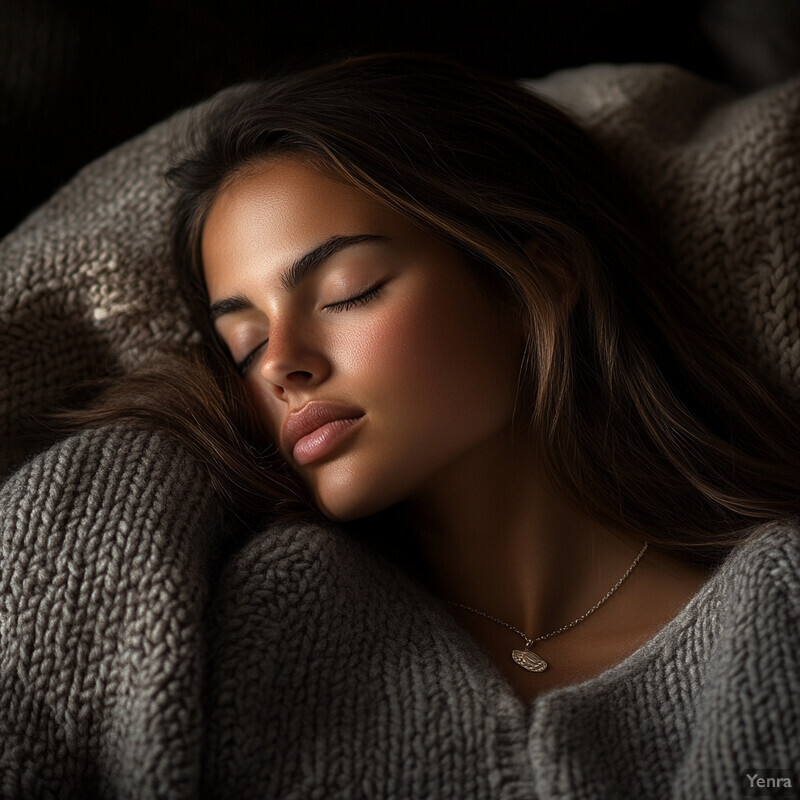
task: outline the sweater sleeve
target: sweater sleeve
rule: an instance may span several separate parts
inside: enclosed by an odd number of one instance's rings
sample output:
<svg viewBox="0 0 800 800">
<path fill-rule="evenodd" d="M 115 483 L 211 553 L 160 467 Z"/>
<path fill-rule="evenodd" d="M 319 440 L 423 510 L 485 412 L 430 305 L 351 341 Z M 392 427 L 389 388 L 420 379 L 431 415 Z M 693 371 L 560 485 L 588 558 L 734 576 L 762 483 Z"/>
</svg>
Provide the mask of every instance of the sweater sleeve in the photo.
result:
<svg viewBox="0 0 800 800">
<path fill-rule="evenodd" d="M 0 487 L 0 798 L 195 797 L 198 790 L 201 737 L 202 626 L 207 590 L 207 553 L 216 521 L 216 504 L 192 461 L 162 435 L 116 427 L 74 435 L 28 462 Z"/>
</svg>

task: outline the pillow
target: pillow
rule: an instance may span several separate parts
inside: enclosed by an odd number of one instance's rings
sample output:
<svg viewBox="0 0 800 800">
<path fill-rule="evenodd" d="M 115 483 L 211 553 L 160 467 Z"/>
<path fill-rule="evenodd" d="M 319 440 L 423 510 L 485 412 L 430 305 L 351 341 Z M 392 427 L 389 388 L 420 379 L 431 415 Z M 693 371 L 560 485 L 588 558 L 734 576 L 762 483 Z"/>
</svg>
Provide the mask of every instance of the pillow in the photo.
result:
<svg viewBox="0 0 800 800">
<path fill-rule="evenodd" d="M 65 400 L 79 382 L 102 376 L 111 368 L 131 369 L 143 360 L 158 342 L 184 342 L 193 338 L 188 309 L 182 299 L 170 265 L 169 224 L 172 203 L 164 175 L 172 156 L 181 150 L 178 136 L 187 115 L 185 111 L 154 127 L 87 166 L 0 243 L 0 423 L 0 475 L 27 454 L 23 437 L 31 416 Z"/>
<path fill-rule="evenodd" d="M 629 169 L 654 208 L 682 274 L 708 312 L 717 316 L 741 346 L 760 359 L 765 375 L 800 400 L 800 344 L 798 310 L 800 270 L 800 79 L 743 96 L 675 67 L 664 65 L 591 65 L 526 83 L 579 117 Z M 163 175 L 185 145 L 182 130 L 202 105 L 175 115 L 89 165 L 0 243 L 0 476 L 30 452 L 24 436 L 31 417 L 66 399 L 77 383 L 102 375 L 111 368 L 131 369 L 146 359 L 157 343 L 185 343 L 196 337 L 170 265 L 168 226 L 172 203 Z"/>
</svg>

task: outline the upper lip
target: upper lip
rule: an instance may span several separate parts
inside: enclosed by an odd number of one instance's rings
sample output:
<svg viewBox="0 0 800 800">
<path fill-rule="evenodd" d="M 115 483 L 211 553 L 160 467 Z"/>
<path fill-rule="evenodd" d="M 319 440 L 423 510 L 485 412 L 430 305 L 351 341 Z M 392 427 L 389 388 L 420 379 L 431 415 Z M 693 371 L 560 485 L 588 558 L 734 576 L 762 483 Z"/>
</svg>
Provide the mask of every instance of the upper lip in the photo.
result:
<svg viewBox="0 0 800 800">
<path fill-rule="evenodd" d="M 337 420 L 358 418 L 364 415 L 363 411 L 355 407 L 340 403 L 321 401 L 310 401 L 301 408 L 288 414 L 281 428 L 281 442 L 286 453 L 292 453 L 297 442 L 303 437 L 330 422 Z"/>
</svg>

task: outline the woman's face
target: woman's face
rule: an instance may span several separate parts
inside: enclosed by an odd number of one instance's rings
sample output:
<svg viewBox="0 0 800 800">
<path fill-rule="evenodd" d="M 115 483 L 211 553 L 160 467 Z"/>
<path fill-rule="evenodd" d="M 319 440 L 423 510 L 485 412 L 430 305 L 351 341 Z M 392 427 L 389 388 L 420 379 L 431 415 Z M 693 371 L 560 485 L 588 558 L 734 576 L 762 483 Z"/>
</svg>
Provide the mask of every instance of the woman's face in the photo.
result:
<svg viewBox="0 0 800 800">
<path fill-rule="evenodd" d="M 427 493 L 464 459 L 480 459 L 482 450 L 509 430 L 514 407 L 522 347 L 520 328 L 477 284 L 460 255 L 364 193 L 299 160 L 282 157 L 265 162 L 240 174 L 217 196 L 208 215 L 202 239 L 202 255 L 213 320 L 283 457 L 310 487 L 321 510 L 334 519 L 355 519 Z"/>
</svg>

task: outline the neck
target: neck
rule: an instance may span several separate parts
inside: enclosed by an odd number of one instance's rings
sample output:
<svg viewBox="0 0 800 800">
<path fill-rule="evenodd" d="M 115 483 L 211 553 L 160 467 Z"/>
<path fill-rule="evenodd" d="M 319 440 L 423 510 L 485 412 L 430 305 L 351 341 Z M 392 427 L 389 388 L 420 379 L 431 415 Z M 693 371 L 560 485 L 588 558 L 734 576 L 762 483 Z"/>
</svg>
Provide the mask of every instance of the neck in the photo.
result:
<svg viewBox="0 0 800 800">
<path fill-rule="evenodd" d="M 480 452 L 451 465 L 407 507 L 432 589 L 445 599 L 461 603 L 510 623 L 531 637 L 542 636 L 584 614 L 619 580 L 644 544 L 598 524 L 558 495 L 533 455 L 519 452 L 509 433 L 486 444 Z"/>
</svg>

